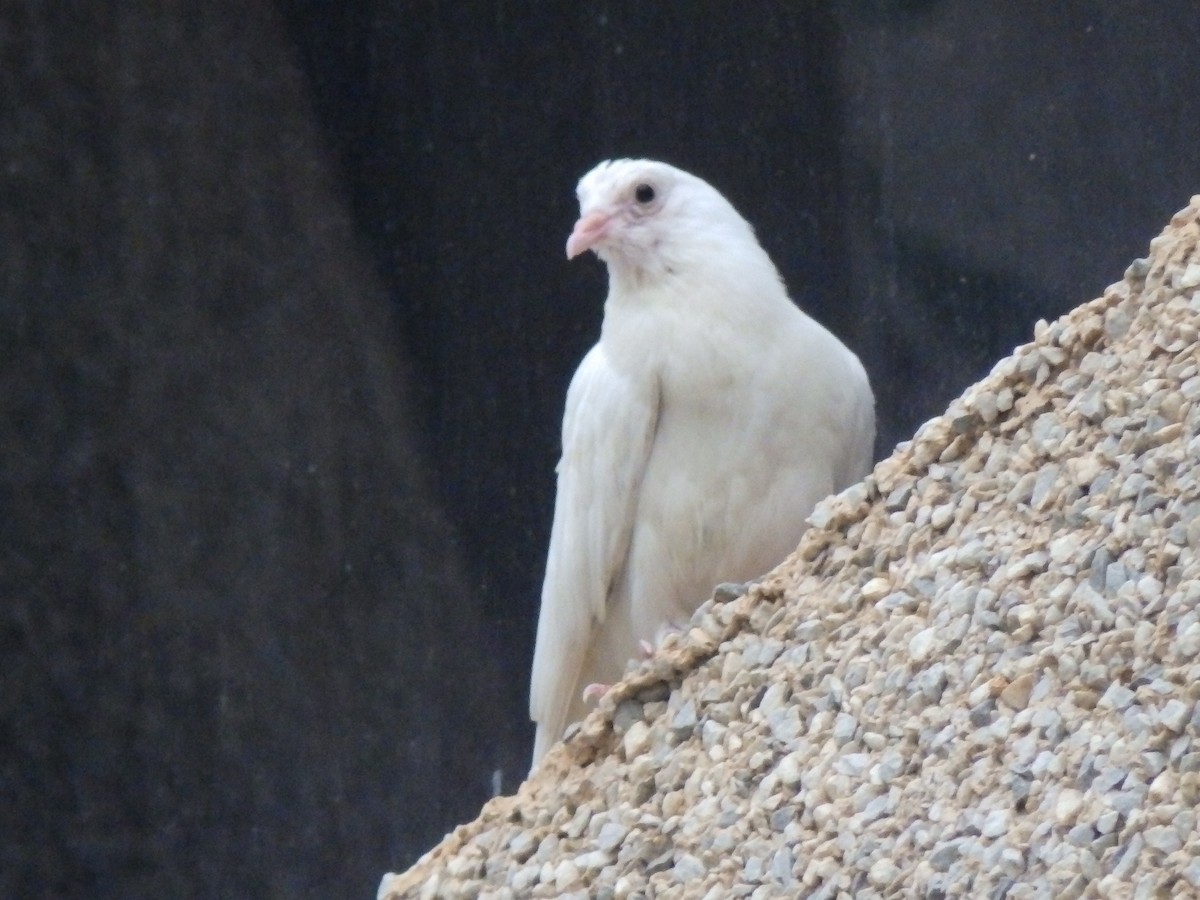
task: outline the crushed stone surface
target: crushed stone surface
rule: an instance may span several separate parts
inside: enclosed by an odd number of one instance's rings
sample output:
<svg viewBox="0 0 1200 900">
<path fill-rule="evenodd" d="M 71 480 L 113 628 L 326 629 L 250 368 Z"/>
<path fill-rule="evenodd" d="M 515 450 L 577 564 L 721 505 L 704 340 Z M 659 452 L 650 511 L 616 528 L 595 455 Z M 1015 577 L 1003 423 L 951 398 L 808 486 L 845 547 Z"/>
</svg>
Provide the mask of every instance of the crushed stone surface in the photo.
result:
<svg viewBox="0 0 1200 900">
<path fill-rule="evenodd" d="M 744 591 L 723 589 L 649 661 L 639 662 L 513 797 L 498 797 L 404 873 L 384 876 L 379 898 L 759 898 L 976 897 L 1035 898 L 1200 896 L 1200 412 L 1200 195 L 1102 297 L 1035 329 L 1035 336 L 880 464 L 864 482 L 819 505 L 800 547 L 783 565 Z"/>
</svg>

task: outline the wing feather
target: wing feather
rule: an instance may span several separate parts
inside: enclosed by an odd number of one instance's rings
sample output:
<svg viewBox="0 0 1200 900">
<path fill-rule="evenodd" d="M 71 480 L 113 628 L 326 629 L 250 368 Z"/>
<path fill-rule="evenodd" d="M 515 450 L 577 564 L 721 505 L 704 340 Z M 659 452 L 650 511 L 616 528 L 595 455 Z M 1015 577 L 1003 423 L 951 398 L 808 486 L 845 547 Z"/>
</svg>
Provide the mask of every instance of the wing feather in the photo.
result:
<svg viewBox="0 0 1200 900">
<path fill-rule="evenodd" d="M 530 716 L 537 724 L 534 761 L 562 735 L 573 696 L 582 686 L 577 683 L 594 632 L 606 619 L 610 589 L 625 563 L 636 513 L 638 491 L 653 441 L 658 415 L 657 387 L 651 382 L 635 380 L 613 366 L 600 343 L 582 360 L 568 391 L 563 424 L 563 454 L 557 468 L 557 495 L 540 610 L 530 692 Z"/>
</svg>

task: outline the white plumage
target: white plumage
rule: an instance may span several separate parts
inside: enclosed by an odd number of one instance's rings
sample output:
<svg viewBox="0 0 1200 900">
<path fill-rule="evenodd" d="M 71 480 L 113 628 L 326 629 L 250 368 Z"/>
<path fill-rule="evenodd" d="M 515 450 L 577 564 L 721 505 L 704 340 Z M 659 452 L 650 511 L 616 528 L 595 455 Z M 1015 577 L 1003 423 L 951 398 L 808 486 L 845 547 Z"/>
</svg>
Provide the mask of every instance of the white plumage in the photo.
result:
<svg viewBox="0 0 1200 900">
<path fill-rule="evenodd" d="M 585 684 L 614 682 L 643 639 L 651 639 L 663 624 L 683 625 L 718 582 L 754 579 L 780 562 L 796 546 L 817 501 L 861 479 L 869 471 L 874 435 L 874 401 L 865 373 L 854 353 L 790 302 L 778 273 L 748 224 L 718 192 L 699 178 L 665 164 L 646 160 L 617 160 L 597 165 L 577 186 L 581 215 L 566 245 L 569 258 L 591 249 L 607 264 L 610 282 L 600 340 L 583 359 L 567 392 L 556 500 L 531 680 L 530 713 L 537 726 L 533 765 L 586 709 L 580 694 Z"/>
</svg>

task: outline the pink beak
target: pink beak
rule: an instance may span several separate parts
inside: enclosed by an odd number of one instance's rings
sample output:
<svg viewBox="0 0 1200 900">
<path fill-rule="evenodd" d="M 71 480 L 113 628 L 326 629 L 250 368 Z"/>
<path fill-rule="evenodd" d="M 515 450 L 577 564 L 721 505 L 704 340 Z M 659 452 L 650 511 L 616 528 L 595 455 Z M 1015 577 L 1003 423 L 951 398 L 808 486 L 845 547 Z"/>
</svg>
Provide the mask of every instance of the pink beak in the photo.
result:
<svg viewBox="0 0 1200 900">
<path fill-rule="evenodd" d="M 611 219 L 611 214 L 595 211 L 582 216 L 576 223 L 573 230 L 566 243 L 566 250 L 567 258 L 571 259 L 594 247 L 607 236 Z"/>
</svg>

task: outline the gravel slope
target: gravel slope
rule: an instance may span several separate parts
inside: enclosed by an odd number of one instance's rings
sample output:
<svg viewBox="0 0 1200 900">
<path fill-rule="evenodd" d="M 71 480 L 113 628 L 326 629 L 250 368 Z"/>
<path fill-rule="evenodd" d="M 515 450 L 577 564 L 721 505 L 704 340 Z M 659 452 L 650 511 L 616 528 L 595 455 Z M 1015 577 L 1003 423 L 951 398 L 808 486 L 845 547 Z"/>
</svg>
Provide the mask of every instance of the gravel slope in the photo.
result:
<svg viewBox="0 0 1200 900">
<path fill-rule="evenodd" d="M 820 505 L 796 554 L 742 597 L 719 594 L 654 660 L 638 665 L 515 797 L 498 797 L 404 874 L 384 876 L 379 897 L 513 898 L 518 897 L 1143 897 L 1200 895 L 1200 708 L 1200 195 L 1102 297 L 1049 324 L 878 466 L 865 482 Z"/>
</svg>

